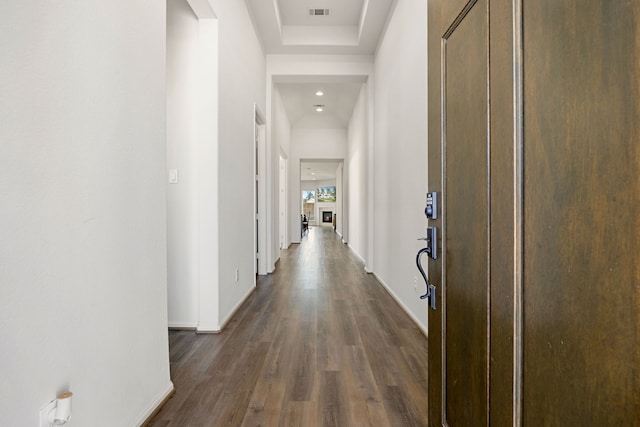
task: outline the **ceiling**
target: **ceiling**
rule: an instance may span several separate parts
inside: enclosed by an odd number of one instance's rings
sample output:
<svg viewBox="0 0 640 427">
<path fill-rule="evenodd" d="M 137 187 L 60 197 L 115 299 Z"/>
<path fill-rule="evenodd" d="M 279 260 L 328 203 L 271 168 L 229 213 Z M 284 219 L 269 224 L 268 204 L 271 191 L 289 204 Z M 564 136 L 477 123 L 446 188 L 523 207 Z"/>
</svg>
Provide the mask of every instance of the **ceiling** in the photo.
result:
<svg viewBox="0 0 640 427">
<path fill-rule="evenodd" d="M 290 123 L 292 127 L 335 128 L 347 128 L 362 85 L 362 82 L 322 82 L 320 78 L 314 83 L 278 83 L 277 87 L 281 97 Z M 323 92 L 322 96 L 315 95 L 319 91 Z M 321 106 L 322 111 L 317 111 L 317 106 Z"/>
<path fill-rule="evenodd" d="M 244 0 L 265 54 L 333 54 L 374 55 L 397 0 Z M 347 128 L 365 77 L 321 76 L 308 77 L 303 82 L 295 76 L 283 76 L 274 81 L 283 103 L 291 126 L 301 128 Z M 323 112 L 315 111 L 318 104 L 323 105 Z M 319 97 L 314 94 L 321 89 L 325 95 Z M 317 14 L 321 8 L 323 15 Z"/>
<path fill-rule="evenodd" d="M 300 181 L 306 181 L 336 179 L 336 171 L 340 163 L 337 161 L 302 161 L 300 164 Z"/>
<path fill-rule="evenodd" d="M 396 0 L 245 0 L 253 22 L 266 54 L 374 54 L 379 40 Z M 328 11 L 328 15 L 316 15 L 316 10 Z"/>
</svg>

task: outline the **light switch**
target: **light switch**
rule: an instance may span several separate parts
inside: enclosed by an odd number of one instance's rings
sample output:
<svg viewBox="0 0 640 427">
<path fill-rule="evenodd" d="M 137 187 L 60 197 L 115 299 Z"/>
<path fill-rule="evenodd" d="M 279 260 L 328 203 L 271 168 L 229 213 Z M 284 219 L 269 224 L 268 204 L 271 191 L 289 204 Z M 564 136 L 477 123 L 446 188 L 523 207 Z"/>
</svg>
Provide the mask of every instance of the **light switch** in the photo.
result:
<svg viewBox="0 0 640 427">
<path fill-rule="evenodd" d="M 178 170 L 176 169 L 170 169 L 169 172 L 169 183 L 172 184 L 177 184 L 178 182 Z"/>
</svg>

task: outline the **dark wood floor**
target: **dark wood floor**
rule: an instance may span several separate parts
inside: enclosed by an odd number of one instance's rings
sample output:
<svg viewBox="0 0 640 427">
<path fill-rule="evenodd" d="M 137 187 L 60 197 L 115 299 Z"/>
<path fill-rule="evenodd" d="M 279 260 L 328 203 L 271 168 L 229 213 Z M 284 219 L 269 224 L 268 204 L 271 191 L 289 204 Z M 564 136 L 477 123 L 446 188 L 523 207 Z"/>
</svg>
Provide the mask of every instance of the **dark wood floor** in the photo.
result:
<svg viewBox="0 0 640 427">
<path fill-rule="evenodd" d="M 302 427 L 325 426 L 425 426 L 427 422 L 427 340 L 373 276 L 365 274 L 362 264 L 329 228 L 313 227 L 301 243 L 283 252 L 275 274 L 260 278 L 258 288 L 220 335 L 198 335 L 189 331 L 170 331 L 171 376 L 177 392 L 149 425 L 154 426 L 289 426 Z"/>
</svg>

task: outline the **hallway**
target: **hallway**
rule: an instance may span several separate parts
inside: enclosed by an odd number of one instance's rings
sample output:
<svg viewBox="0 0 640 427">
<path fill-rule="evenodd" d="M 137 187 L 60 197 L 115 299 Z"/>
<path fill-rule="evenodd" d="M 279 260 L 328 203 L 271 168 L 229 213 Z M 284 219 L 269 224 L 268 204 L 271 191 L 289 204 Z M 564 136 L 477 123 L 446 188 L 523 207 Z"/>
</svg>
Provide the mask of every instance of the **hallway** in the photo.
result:
<svg viewBox="0 0 640 427">
<path fill-rule="evenodd" d="M 362 263 L 330 228 L 312 227 L 301 243 L 281 252 L 281 259 L 274 274 L 260 278 L 257 289 L 220 335 L 197 335 L 191 331 L 171 331 L 170 338 L 171 377 L 177 391 L 149 425 L 154 426 L 385 426 L 422 426 L 427 424 L 427 339 L 372 275 L 365 274 Z"/>
</svg>

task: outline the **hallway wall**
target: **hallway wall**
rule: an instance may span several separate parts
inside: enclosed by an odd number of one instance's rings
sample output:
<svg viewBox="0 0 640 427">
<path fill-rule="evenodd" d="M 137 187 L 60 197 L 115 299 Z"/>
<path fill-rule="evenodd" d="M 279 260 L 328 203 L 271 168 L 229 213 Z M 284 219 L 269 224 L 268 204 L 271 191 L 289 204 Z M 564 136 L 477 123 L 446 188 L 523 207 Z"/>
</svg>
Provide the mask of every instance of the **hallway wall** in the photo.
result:
<svg viewBox="0 0 640 427">
<path fill-rule="evenodd" d="M 427 188 L 427 4 L 421 0 L 406 0 L 397 3 L 395 10 L 377 54 L 375 62 L 374 177 L 374 258 L 375 274 L 406 308 L 426 331 L 427 321 L 427 303 L 417 298 L 425 289 L 422 279 L 418 279 L 418 290 L 414 292 L 413 281 L 419 274 L 415 265 L 415 255 L 422 246 L 416 239 L 425 235 L 426 221 L 423 213 Z"/>
<path fill-rule="evenodd" d="M 0 3 L 0 110 L 1 124 L 0 189 L 0 363 L 3 372 L 0 393 L 3 426 L 37 426 L 39 409 L 65 389 L 74 391 L 72 426 L 138 426 L 170 390 L 167 332 L 166 232 L 165 2 L 87 0 L 80 2 L 4 2 Z"/>
<path fill-rule="evenodd" d="M 266 115 L 265 84 L 266 67 L 265 58 L 255 33 L 244 2 L 238 1 L 210 0 L 219 22 L 219 106 L 219 249 L 219 316 L 217 328 L 222 326 L 248 293 L 255 287 L 254 266 L 255 262 L 253 225 L 254 221 L 254 190 L 255 176 L 253 160 L 254 156 L 254 101 L 262 113 Z M 235 268 L 239 269 L 239 281 L 235 282 Z"/>
<path fill-rule="evenodd" d="M 346 162 L 349 171 L 348 182 L 348 213 L 349 217 L 348 243 L 352 250 L 363 259 L 367 259 L 368 243 L 369 194 L 368 181 L 368 162 L 369 154 L 368 143 L 369 135 L 368 128 L 369 124 L 368 117 L 367 85 L 363 84 L 349 124 L 348 133 L 348 153 Z"/>
</svg>

